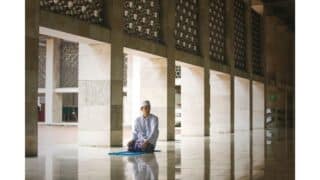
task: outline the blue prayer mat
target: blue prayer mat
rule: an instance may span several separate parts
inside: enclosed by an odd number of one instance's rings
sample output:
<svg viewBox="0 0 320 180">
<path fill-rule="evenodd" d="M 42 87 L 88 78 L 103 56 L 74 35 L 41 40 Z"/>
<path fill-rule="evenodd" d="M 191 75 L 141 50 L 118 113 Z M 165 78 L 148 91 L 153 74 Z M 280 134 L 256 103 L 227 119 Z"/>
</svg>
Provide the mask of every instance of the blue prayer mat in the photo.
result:
<svg viewBox="0 0 320 180">
<path fill-rule="evenodd" d="M 119 156 L 136 156 L 145 154 L 149 154 L 146 152 L 136 152 L 124 151 L 121 151 L 117 152 L 109 152 L 108 155 Z M 160 150 L 154 150 L 154 152 L 160 152 Z"/>
</svg>

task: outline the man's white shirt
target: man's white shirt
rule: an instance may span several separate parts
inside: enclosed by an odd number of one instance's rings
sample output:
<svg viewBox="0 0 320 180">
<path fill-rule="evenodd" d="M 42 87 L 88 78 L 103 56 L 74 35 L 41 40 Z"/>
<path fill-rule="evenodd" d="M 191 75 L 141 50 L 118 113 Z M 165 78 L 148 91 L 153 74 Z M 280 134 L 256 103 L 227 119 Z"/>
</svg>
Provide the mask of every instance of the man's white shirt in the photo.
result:
<svg viewBox="0 0 320 180">
<path fill-rule="evenodd" d="M 159 132 L 158 126 L 159 128 L 158 121 L 158 117 L 152 114 L 150 114 L 146 117 L 140 116 L 134 121 L 134 124 L 132 134 L 132 140 L 147 140 L 152 144 L 155 146 L 158 138 Z"/>
</svg>

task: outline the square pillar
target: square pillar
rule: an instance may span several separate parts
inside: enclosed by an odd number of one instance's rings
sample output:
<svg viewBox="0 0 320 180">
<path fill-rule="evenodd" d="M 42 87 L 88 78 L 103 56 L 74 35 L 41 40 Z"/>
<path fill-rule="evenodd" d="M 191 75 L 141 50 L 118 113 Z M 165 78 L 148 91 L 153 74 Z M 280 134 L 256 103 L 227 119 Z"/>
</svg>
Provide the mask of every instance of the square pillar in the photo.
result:
<svg viewBox="0 0 320 180">
<path fill-rule="evenodd" d="M 182 118 L 181 125 L 181 135 L 200 136 L 204 136 L 205 134 L 204 128 L 205 124 L 204 117 L 204 72 L 203 68 L 192 65 L 181 63 L 181 120 Z"/>
<path fill-rule="evenodd" d="M 122 146 L 123 134 L 123 75 L 124 55 L 123 50 L 124 46 L 123 41 L 124 36 L 123 31 L 124 24 L 122 16 L 124 0 L 104 0 L 105 8 L 104 14 L 105 20 L 105 25 L 110 27 L 110 43 L 112 44 L 111 49 L 111 54 L 110 77 L 111 81 L 110 88 L 111 89 L 110 94 L 110 129 L 111 133 L 109 137 L 110 145 L 116 147 Z"/>
<path fill-rule="evenodd" d="M 166 44 L 166 48 L 167 55 L 166 53 L 167 63 L 167 140 L 170 141 L 175 140 L 175 49 L 176 51 L 175 42 L 174 32 L 175 26 L 175 18 L 171 18 L 174 16 L 176 9 L 176 0 L 164 0 L 160 2 L 160 14 L 161 32 L 162 40 Z"/>
<path fill-rule="evenodd" d="M 253 129 L 263 129 L 264 127 L 265 116 L 264 109 L 265 109 L 264 102 L 264 85 L 265 84 L 254 81 L 252 83 L 252 100 L 253 105 L 252 109 L 253 117 Z"/>
<path fill-rule="evenodd" d="M 78 101 L 79 102 L 78 109 L 79 118 L 78 119 L 78 141 L 80 145 L 106 146 L 110 145 L 110 45 L 106 44 L 89 44 L 79 43 L 79 73 L 78 84 L 79 88 Z"/>
<path fill-rule="evenodd" d="M 225 3 L 225 57 L 227 61 L 227 63 L 230 68 L 231 79 L 230 80 L 231 93 L 230 106 L 230 130 L 232 134 L 234 132 L 235 120 L 234 114 L 235 110 L 234 108 L 235 98 L 234 91 L 235 93 L 234 80 L 234 63 L 235 65 L 234 58 L 235 60 L 234 53 L 234 25 L 234 11 L 233 4 L 234 0 L 226 0 Z"/>
<path fill-rule="evenodd" d="M 205 136 L 209 136 L 210 134 L 210 60 L 209 51 L 210 47 L 209 36 L 209 10 L 208 6 L 209 4 L 209 0 L 199 0 L 199 18 L 201 19 L 199 27 L 200 37 L 200 51 L 203 58 L 204 66 L 204 97 L 203 95 L 204 101 L 204 132 Z"/>
<path fill-rule="evenodd" d="M 249 93 L 250 81 L 246 79 L 238 77 L 235 77 L 234 80 L 234 126 L 235 130 L 249 130 L 250 128 L 250 100 Z"/>
<path fill-rule="evenodd" d="M 175 61 L 172 57 L 171 59 L 167 59 L 167 99 L 167 139 L 168 141 L 173 140 L 175 140 L 175 74 L 176 76 L 175 69 Z"/>
<path fill-rule="evenodd" d="M 211 134 L 219 132 L 230 132 L 231 127 L 230 120 L 230 113 L 231 109 L 230 107 L 231 93 L 230 87 L 231 89 L 230 82 L 230 75 L 224 73 L 220 73 L 215 71 L 210 71 L 210 95 L 211 93 L 210 100 L 210 122 Z"/>
<path fill-rule="evenodd" d="M 60 54 L 60 40 L 52 38 L 48 38 L 46 44 L 46 70 L 45 91 L 46 91 L 45 98 L 46 109 L 45 112 L 45 121 L 47 124 L 56 123 L 62 122 L 62 95 L 60 94 L 55 93 L 55 88 L 59 88 L 60 78 Z"/>
<path fill-rule="evenodd" d="M 26 48 L 25 53 L 25 115 L 25 156 L 37 156 L 38 152 L 38 136 L 37 125 L 38 119 L 37 114 L 38 114 L 37 110 L 38 82 L 38 59 L 39 23 L 39 0 L 35 0 L 33 1 L 26 1 L 25 4 L 26 22 L 25 45 Z"/>
</svg>

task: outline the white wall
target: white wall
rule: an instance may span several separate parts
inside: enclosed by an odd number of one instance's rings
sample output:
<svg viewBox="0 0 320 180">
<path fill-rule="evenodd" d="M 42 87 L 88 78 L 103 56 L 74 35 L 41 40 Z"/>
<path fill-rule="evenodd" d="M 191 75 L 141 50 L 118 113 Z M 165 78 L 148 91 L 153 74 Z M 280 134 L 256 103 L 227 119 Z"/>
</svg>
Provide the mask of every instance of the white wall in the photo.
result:
<svg viewBox="0 0 320 180">
<path fill-rule="evenodd" d="M 253 81 L 252 85 L 253 95 L 253 129 L 263 129 L 264 127 L 264 108 L 265 110 L 264 103 L 264 85 L 265 84 L 254 81 Z"/>
<path fill-rule="evenodd" d="M 181 64 L 181 120 L 181 135 L 189 135 L 204 136 L 204 73 L 204 69 L 196 66 L 183 63 L 178 63 Z"/>
<path fill-rule="evenodd" d="M 62 122 L 62 95 L 60 94 L 55 93 L 55 88 L 59 88 L 60 76 L 60 40 L 53 38 L 49 38 L 46 42 L 46 70 L 45 91 L 45 123 L 49 124 Z"/>
<path fill-rule="evenodd" d="M 235 77 L 234 80 L 234 126 L 235 130 L 249 130 L 250 128 L 250 93 L 249 91 L 250 83 L 248 79 L 241 78 L 239 77 Z"/>
<path fill-rule="evenodd" d="M 78 122 L 79 134 L 79 144 L 84 145 L 109 145 L 110 133 L 110 45 L 104 44 L 89 44 L 79 43 L 79 97 L 78 95 L 79 104 L 78 108 L 79 114 Z"/>
<path fill-rule="evenodd" d="M 125 107 L 124 114 L 125 112 L 123 124 L 125 126 L 133 126 L 133 123 L 135 118 L 140 115 L 140 111 L 139 109 L 140 101 L 139 103 L 140 97 L 140 73 L 137 72 L 140 72 L 140 61 L 133 61 L 133 56 L 129 54 L 127 57 L 127 96 L 124 103 L 124 109 Z"/>
<path fill-rule="evenodd" d="M 231 120 L 230 122 L 231 96 L 231 84 L 230 75 L 213 71 L 210 71 L 210 128 L 211 134 L 215 133 L 216 132 L 230 132 L 230 128 Z"/>
<path fill-rule="evenodd" d="M 159 139 L 166 140 L 167 134 L 167 63 L 165 59 L 145 59 L 141 58 L 140 70 L 141 74 L 140 79 L 140 87 L 141 85 L 140 94 L 140 102 L 144 100 L 150 100 L 151 104 L 151 112 L 158 116 L 159 120 L 159 129 L 160 133 L 159 135 Z"/>
<path fill-rule="evenodd" d="M 167 61 L 163 58 L 158 58 L 150 56 L 146 56 L 142 54 L 132 53 L 128 55 L 127 92 L 126 111 L 127 113 L 125 123 L 124 125 L 133 124 L 133 122 L 137 117 L 141 115 L 140 105 L 143 100 L 149 100 L 151 103 L 151 113 L 155 114 L 159 119 L 159 139 L 166 140 L 167 134 Z"/>
</svg>

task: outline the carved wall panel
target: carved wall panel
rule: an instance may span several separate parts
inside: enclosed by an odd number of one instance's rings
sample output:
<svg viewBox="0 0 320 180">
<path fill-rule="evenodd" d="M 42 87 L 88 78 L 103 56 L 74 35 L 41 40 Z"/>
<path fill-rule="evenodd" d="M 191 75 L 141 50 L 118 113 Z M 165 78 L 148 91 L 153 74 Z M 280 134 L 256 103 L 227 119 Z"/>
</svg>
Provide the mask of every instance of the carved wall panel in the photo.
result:
<svg viewBox="0 0 320 180">
<path fill-rule="evenodd" d="M 234 13 L 234 43 L 233 41 L 234 47 L 235 67 L 242 70 L 246 70 L 246 38 L 245 9 L 245 4 L 243 0 L 235 0 L 233 1 Z"/>
<path fill-rule="evenodd" d="M 123 13 L 124 21 L 124 30 L 129 34 L 137 36 L 145 39 L 157 41 L 160 41 L 160 7 L 159 0 L 124 0 L 124 15 Z"/>
<path fill-rule="evenodd" d="M 176 48 L 179 49 L 196 54 L 199 54 L 199 15 L 198 0 L 177 0 L 176 7 L 176 11 L 175 15 L 176 23 L 174 34 L 176 42 Z"/>
<path fill-rule="evenodd" d="M 39 72 L 38 77 L 38 88 L 45 88 L 46 70 L 46 39 L 40 37 L 39 40 L 39 50 L 38 48 L 39 53 L 38 55 L 39 59 L 39 63 L 38 67 Z"/>
<path fill-rule="evenodd" d="M 210 46 L 209 53 L 211 60 L 224 64 L 226 64 L 225 53 L 225 0 L 210 0 L 209 3 L 209 36 Z"/>
<path fill-rule="evenodd" d="M 102 24 L 103 20 L 103 14 L 102 16 L 103 8 L 103 0 L 40 0 L 40 9 L 50 11 L 62 15 L 71 16 L 81 20 L 96 24 Z"/>
<path fill-rule="evenodd" d="M 253 73 L 259 75 L 263 75 L 263 66 L 262 59 L 261 34 L 261 17 L 259 14 L 252 10 L 251 12 L 252 20 L 252 67 Z"/>
<path fill-rule="evenodd" d="M 78 48 L 78 44 L 76 43 L 66 41 L 62 41 L 61 44 L 61 50 L 60 73 L 60 87 L 78 87 L 78 53 L 79 49 Z"/>
</svg>

